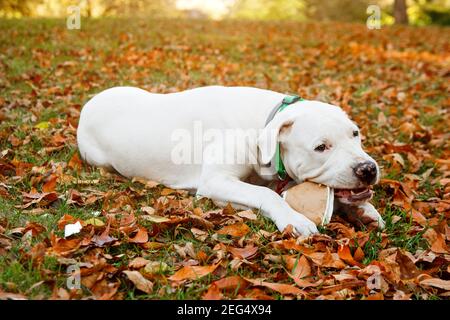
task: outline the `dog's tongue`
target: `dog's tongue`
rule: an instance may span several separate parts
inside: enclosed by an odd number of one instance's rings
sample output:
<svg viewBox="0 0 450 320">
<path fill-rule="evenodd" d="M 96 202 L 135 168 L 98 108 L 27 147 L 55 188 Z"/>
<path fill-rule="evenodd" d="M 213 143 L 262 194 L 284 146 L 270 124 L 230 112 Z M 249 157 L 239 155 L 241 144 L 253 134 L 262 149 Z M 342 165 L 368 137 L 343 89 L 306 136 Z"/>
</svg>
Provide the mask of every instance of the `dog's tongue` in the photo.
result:
<svg viewBox="0 0 450 320">
<path fill-rule="evenodd" d="M 352 202 L 353 201 L 358 201 L 371 198 L 372 194 L 372 191 L 368 188 L 359 188 L 355 189 L 336 189 L 334 190 L 335 194 L 336 197 L 341 198 L 345 198 Z"/>
</svg>

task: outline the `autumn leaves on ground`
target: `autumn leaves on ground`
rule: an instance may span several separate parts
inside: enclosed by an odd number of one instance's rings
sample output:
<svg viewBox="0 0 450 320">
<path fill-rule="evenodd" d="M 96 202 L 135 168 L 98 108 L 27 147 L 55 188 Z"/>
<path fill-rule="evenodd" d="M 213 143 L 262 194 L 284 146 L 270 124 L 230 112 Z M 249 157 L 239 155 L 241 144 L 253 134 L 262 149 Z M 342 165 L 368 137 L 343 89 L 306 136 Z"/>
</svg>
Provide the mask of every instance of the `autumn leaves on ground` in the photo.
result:
<svg viewBox="0 0 450 320">
<path fill-rule="evenodd" d="M 335 23 L 309 24 L 284 23 L 116 20 L 83 20 L 81 30 L 66 30 L 64 20 L 0 21 L 0 299 L 384 299 L 448 299 L 450 290 L 449 214 L 450 204 L 449 98 L 450 30 L 443 28 L 388 27 L 370 31 L 364 25 Z M 275 225 L 255 211 L 239 211 L 232 208 L 218 209 L 207 199 L 196 199 L 181 190 L 172 190 L 151 181 L 131 180 L 90 167 L 80 161 L 77 154 L 76 129 L 81 107 L 95 93 L 115 85 L 133 85 L 155 92 L 170 92 L 211 84 L 256 86 L 338 104 L 361 126 L 365 148 L 381 164 L 383 180 L 376 187 L 373 202 L 388 224 L 383 232 L 355 225 L 338 216 L 319 234 L 307 239 L 297 239 L 277 231 Z M 82 225 L 80 233 L 64 238 L 64 225 L 77 223 Z M 82 276 L 80 288 L 70 289 L 78 275 Z"/>
</svg>

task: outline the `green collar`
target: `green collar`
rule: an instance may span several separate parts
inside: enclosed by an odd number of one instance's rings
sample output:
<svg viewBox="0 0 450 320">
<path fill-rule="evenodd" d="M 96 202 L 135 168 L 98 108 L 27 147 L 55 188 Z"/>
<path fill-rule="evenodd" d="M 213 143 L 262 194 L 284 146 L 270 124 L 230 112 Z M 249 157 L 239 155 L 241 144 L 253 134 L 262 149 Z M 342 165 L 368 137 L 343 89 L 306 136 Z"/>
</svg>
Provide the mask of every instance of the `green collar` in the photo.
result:
<svg viewBox="0 0 450 320">
<path fill-rule="evenodd" d="M 276 148 L 275 157 L 274 155 L 275 167 L 276 171 L 280 180 L 285 180 L 288 175 L 287 174 L 285 167 L 281 158 L 280 149 L 280 142 L 278 142 Z M 285 108 L 294 103 L 298 101 L 302 101 L 305 100 L 296 95 L 287 95 L 283 100 L 275 109 L 272 118 L 276 115 L 276 113 L 283 111 Z M 269 121 L 273 120 L 269 118 L 268 121 Z"/>
</svg>

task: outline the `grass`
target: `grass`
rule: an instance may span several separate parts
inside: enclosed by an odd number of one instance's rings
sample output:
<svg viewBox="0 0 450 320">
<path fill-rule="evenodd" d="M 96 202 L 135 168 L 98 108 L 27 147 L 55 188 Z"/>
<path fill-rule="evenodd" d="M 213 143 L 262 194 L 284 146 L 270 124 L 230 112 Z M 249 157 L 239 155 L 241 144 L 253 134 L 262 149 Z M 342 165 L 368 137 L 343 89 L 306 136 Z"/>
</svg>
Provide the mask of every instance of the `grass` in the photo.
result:
<svg viewBox="0 0 450 320">
<path fill-rule="evenodd" d="M 7 185 L 7 196 L 0 196 L 0 218 L 12 245 L 0 258 L 0 290 L 25 294 L 34 300 L 53 297 L 55 288 L 64 288 L 67 277 L 64 266 L 53 256 L 45 256 L 41 264 L 37 264 L 26 254 L 36 245 L 49 240 L 51 232 L 62 238 L 64 231 L 57 229 L 57 223 L 66 213 L 82 220 L 92 218 L 94 212 L 112 210 L 122 194 L 125 198 L 118 209 L 140 215 L 140 207 L 154 204 L 163 187 L 145 191 L 140 183 L 128 181 L 84 165 L 79 172 L 65 167 L 76 152 L 75 128 L 81 106 L 94 94 L 111 86 L 122 85 L 138 86 L 153 92 L 171 92 L 208 84 L 254 86 L 288 93 L 296 93 L 308 99 L 322 99 L 342 106 L 361 127 L 368 150 L 383 167 L 383 178 L 409 183 L 406 173 L 420 175 L 434 167 L 429 178 L 414 187 L 415 201 L 426 201 L 446 192 L 438 180 L 444 177 L 443 167 L 434 160 L 448 156 L 448 136 L 444 136 L 448 124 L 446 83 L 441 70 L 448 61 L 448 29 L 393 27 L 369 33 L 362 24 L 308 24 L 265 22 L 224 22 L 155 20 L 83 19 L 81 31 L 65 30 L 65 21 L 56 19 L 19 20 L 0 20 L 0 116 L 7 116 L 0 123 L 0 160 L 9 163 L 17 161 L 31 165 L 22 176 L 7 174 L 0 165 L 0 182 Z M 260 238 L 257 243 L 260 253 L 251 262 L 234 268 L 227 264 L 219 274 L 212 274 L 178 287 L 166 279 L 179 269 L 183 260 L 173 247 L 191 242 L 196 252 L 203 251 L 208 258 L 204 264 L 210 264 L 217 253 L 216 244 L 239 246 L 235 239 L 219 236 L 212 242 L 211 237 L 217 230 L 209 230 L 209 240 L 202 242 L 194 237 L 189 224 L 175 227 L 150 237 L 149 241 L 163 243 L 163 248 L 151 249 L 123 241 L 119 246 L 104 246 L 102 254 L 115 257 L 107 262 L 119 270 L 125 270 L 132 259 L 138 257 L 167 263 L 168 269 L 153 278 L 154 287 L 152 294 L 142 294 L 122 275 L 114 275 L 123 299 L 200 299 L 212 282 L 225 276 L 238 275 L 248 278 L 264 277 L 275 283 L 291 283 L 283 263 L 264 264 L 265 255 L 300 255 L 297 251 L 272 248 L 270 239 Z M 432 226 L 419 227 L 405 208 L 392 204 L 394 196 L 391 186 L 376 186 L 373 202 L 386 221 L 386 229 L 382 232 L 367 228 L 354 227 L 356 231 L 369 236 L 363 247 L 365 266 L 378 260 L 381 250 L 397 247 L 414 254 L 419 250 L 428 250 L 429 245 L 423 235 Z M 56 190 L 60 198 L 39 212 L 19 208 L 23 203 L 23 192 L 41 191 L 47 172 L 62 163 L 62 172 L 81 180 L 99 180 L 93 184 L 58 183 Z M 406 152 L 399 152 L 405 160 L 405 167 L 400 167 L 384 155 L 388 153 L 383 145 L 408 144 L 420 152 L 416 155 L 422 163 L 415 173 Z M 110 202 L 97 201 L 83 206 L 68 202 L 68 193 L 71 188 L 90 195 L 93 191 L 112 194 Z M 251 243 L 259 231 L 276 232 L 276 225 L 259 214 L 258 221 L 245 221 L 251 230 L 242 243 Z M 10 232 L 33 222 L 41 224 L 46 230 L 35 237 L 23 240 L 20 232 Z M 434 292 L 417 289 L 412 298 L 440 299 Z M 193 199 L 193 207 L 201 207 L 205 212 L 215 208 L 211 201 Z M 425 127 L 412 133 L 399 129 L 405 121 Z M 55 144 L 52 139 L 58 134 L 65 137 L 60 149 L 46 151 Z M 443 212 L 423 213 L 428 218 L 445 219 Z M 323 275 L 330 276 L 339 271 L 315 266 Z M 435 58 L 424 62 L 421 53 L 428 52 L 432 47 Z M 370 48 L 384 48 L 387 40 L 392 48 L 372 55 Z M 380 111 L 389 120 L 386 126 L 377 123 Z M 230 299 L 242 297 L 242 289 L 227 293 Z M 395 91 L 406 92 L 406 101 L 400 102 Z M 442 144 L 429 145 L 430 138 L 444 139 Z M 154 223 L 142 220 L 140 225 L 151 230 Z M 319 230 L 335 238 L 335 233 L 322 226 Z M 266 290 L 275 299 L 284 299 L 282 294 Z M 76 255 L 77 261 L 81 261 L 91 248 Z M 93 295 L 89 288 L 82 287 L 84 297 Z M 33 173 L 30 167 L 43 168 L 43 174 Z M 36 125 L 49 121 L 48 128 L 38 129 Z M 358 53 L 354 43 L 366 46 Z M 413 52 L 410 57 L 402 58 L 402 52 Z M 427 93 L 432 83 L 433 96 Z M 121 240 L 126 240 L 122 234 L 115 234 Z M 334 242 L 329 250 L 335 250 L 337 246 Z M 445 273 L 442 267 L 435 275 Z M 313 290 L 311 294 L 316 297 L 320 294 Z M 11 136 L 19 139 L 17 146 Z M 365 298 L 358 293 L 355 298 Z M 417 67 L 420 62 L 425 70 Z M 424 72 L 426 77 L 417 76 Z"/>
</svg>

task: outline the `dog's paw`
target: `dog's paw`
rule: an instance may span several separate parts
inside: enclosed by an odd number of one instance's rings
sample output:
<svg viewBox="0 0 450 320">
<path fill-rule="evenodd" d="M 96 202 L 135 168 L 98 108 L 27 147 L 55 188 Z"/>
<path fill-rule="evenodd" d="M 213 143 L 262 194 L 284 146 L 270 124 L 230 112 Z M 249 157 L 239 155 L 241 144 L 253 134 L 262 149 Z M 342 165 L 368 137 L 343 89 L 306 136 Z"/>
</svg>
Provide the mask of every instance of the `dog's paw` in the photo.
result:
<svg viewBox="0 0 450 320">
<path fill-rule="evenodd" d="M 288 225 L 292 225 L 293 231 L 296 235 L 307 236 L 311 235 L 318 232 L 317 226 L 310 220 L 301 214 L 297 213 L 298 212 L 293 212 L 282 217 L 276 220 L 275 222 L 278 228 L 282 233 Z"/>
<path fill-rule="evenodd" d="M 365 203 L 359 206 L 360 218 L 364 224 L 366 224 L 375 223 L 381 231 L 385 228 L 385 223 L 381 216 L 372 204 L 368 203 Z"/>
</svg>

